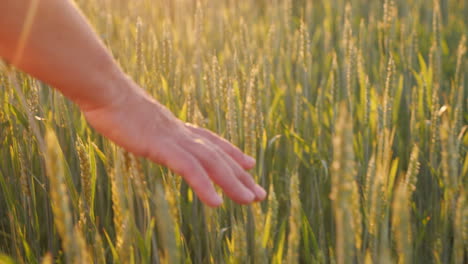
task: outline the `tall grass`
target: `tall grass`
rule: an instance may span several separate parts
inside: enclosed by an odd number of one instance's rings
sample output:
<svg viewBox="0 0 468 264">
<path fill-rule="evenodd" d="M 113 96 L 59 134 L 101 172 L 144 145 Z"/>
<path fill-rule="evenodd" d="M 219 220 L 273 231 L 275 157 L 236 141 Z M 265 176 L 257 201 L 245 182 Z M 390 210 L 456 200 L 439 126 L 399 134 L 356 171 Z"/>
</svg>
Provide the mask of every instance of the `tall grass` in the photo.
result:
<svg viewBox="0 0 468 264">
<path fill-rule="evenodd" d="M 206 208 L 178 176 L 161 167 L 127 153 L 96 133 L 75 106 L 50 87 L 4 64 L 0 64 L 0 263 L 396 263 L 466 263 L 468 258 L 468 208 L 466 200 L 468 168 L 468 78 L 466 50 L 468 3 L 456 0 L 439 1 L 289 0 L 266 1 L 202 0 L 149 1 L 77 0 L 78 4 L 123 68 L 149 93 L 166 105 L 182 120 L 204 126 L 220 134 L 257 158 L 257 167 L 250 172 L 270 192 L 265 202 L 249 206 L 240 206 L 228 201 L 219 209 Z"/>
</svg>

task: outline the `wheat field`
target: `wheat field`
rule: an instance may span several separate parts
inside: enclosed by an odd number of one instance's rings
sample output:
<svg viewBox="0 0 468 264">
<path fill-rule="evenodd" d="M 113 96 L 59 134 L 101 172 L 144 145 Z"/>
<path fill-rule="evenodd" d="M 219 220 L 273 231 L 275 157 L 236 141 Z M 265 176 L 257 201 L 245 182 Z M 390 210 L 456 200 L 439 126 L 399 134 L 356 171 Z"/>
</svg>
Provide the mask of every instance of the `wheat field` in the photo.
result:
<svg viewBox="0 0 468 264">
<path fill-rule="evenodd" d="M 258 0 L 254 1 L 240 0 L 76 0 L 77 4 L 125 71 L 139 84 L 183 120 L 215 131 L 257 159 L 257 165 L 250 173 L 269 192 L 266 201 L 248 206 L 240 206 L 226 199 L 222 207 L 215 209 L 204 206 L 181 178 L 164 168 L 125 152 L 90 128 L 77 107 L 54 89 L 0 62 L 0 263 L 367 263 L 468 263 L 468 72 L 467 68 L 468 2 L 463 0 Z"/>
</svg>

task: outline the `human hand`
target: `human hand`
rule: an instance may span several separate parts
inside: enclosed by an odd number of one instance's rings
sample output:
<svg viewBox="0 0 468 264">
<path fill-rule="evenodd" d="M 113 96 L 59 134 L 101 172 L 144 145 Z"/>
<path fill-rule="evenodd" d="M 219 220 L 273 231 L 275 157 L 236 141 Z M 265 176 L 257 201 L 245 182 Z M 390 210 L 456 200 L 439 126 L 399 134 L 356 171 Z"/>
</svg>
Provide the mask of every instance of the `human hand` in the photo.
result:
<svg viewBox="0 0 468 264">
<path fill-rule="evenodd" d="M 214 207 L 221 205 L 222 199 L 216 192 L 212 182 L 221 187 L 228 197 L 237 203 L 244 204 L 262 200 L 266 197 L 266 191 L 255 182 L 251 175 L 245 171 L 254 167 L 255 163 L 254 159 L 244 154 L 236 147 L 211 131 L 183 122 L 175 117 L 169 110 L 147 95 L 135 84 L 131 82 L 127 94 L 107 105 L 83 110 L 85 116 L 89 123 L 99 132 L 127 150 L 137 155 L 142 156 L 167 167 L 184 178 L 202 201 L 209 206 Z"/>
<path fill-rule="evenodd" d="M 265 192 L 244 169 L 251 169 L 256 161 L 250 159 L 234 146 L 207 130 L 183 123 L 164 107 L 148 96 L 132 81 L 123 72 L 94 32 L 87 21 L 70 1 L 35 1 L 35 17 L 42 18 L 34 20 L 34 26 L 28 27 L 28 34 L 24 34 L 25 24 L 24 18 L 28 16 L 31 9 L 31 1 L 10 0 L 2 3 L 0 22 L 0 56 L 26 72 L 58 89 L 66 96 L 80 106 L 90 124 L 99 132 L 134 154 L 146 157 L 155 162 L 166 166 L 183 177 L 205 203 L 211 206 L 218 206 L 222 202 L 212 185 L 212 181 L 221 187 L 228 196 L 236 202 L 245 204 L 265 198 Z M 28 42 L 21 42 L 26 35 Z"/>
</svg>

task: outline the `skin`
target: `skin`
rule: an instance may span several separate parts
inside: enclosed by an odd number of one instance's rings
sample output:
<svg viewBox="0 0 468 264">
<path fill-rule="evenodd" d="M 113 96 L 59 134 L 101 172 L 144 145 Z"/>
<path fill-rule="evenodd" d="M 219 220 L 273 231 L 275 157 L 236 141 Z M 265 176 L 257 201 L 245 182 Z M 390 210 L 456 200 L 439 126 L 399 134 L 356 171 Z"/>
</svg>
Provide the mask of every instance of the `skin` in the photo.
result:
<svg viewBox="0 0 468 264">
<path fill-rule="evenodd" d="M 85 18 L 69 0 L 0 0 L 0 57 L 18 68 L 56 88 L 79 106 L 90 125 L 100 133 L 128 151 L 136 155 L 145 157 L 156 163 L 163 165 L 182 176 L 204 203 L 209 206 L 214 207 L 221 205 L 222 199 L 215 190 L 213 183 L 219 186 L 230 199 L 243 205 L 262 200 L 267 196 L 265 190 L 257 184 L 246 170 L 255 167 L 255 160 L 241 152 L 238 148 L 209 130 L 185 123 L 178 119 L 166 108 L 147 94 L 130 78 L 124 73 L 98 38 Z"/>
</svg>

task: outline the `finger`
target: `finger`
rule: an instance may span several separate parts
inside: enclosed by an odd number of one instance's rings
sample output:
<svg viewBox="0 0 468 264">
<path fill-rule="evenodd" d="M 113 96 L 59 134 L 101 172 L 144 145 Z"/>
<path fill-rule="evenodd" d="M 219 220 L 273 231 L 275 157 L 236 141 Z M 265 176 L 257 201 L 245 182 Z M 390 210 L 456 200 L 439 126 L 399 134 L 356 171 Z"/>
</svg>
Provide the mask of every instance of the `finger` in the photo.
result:
<svg viewBox="0 0 468 264">
<path fill-rule="evenodd" d="M 216 145 L 229 155 L 238 163 L 245 169 L 252 169 L 255 165 L 255 159 L 245 154 L 239 149 L 228 141 L 224 139 L 212 132 L 208 130 L 201 128 L 195 126 L 191 124 L 187 124 L 187 126 L 191 132 L 206 138 Z"/>
<path fill-rule="evenodd" d="M 227 164 L 231 165 L 231 169 L 232 168 L 234 173 L 247 188 L 256 195 L 255 201 L 260 201 L 266 198 L 266 191 L 260 186 L 256 183 L 252 176 L 238 165 L 230 156 L 226 155 L 222 155 L 220 154 L 226 161 Z M 222 152 L 222 150 L 218 148 L 217 152 Z"/>
<path fill-rule="evenodd" d="M 209 142 L 200 138 L 196 140 L 191 140 L 184 144 L 187 148 L 201 163 L 208 173 L 211 179 L 224 190 L 225 193 L 233 200 L 238 203 L 245 204 L 250 203 L 255 200 L 255 195 L 246 187 L 234 173 L 230 165 L 223 159 L 221 155 L 227 155 L 225 154 L 216 152 L 213 148 L 209 146 Z"/>
<path fill-rule="evenodd" d="M 150 152 L 149 158 L 154 161 L 168 167 L 170 170 L 183 177 L 201 200 L 207 205 L 211 207 L 216 207 L 222 204 L 222 198 L 217 193 L 211 181 L 203 167 L 193 155 L 186 151 L 176 144 L 168 144 L 168 146 L 164 148 L 156 148 L 161 151 L 156 151 Z"/>
<path fill-rule="evenodd" d="M 248 156 L 243 154 L 240 150 L 231 144 L 227 141 L 219 137 L 215 134 L 208 130 L 196 127 L 192 125 L 188 124 L 189 129 L 197 134 L 209 139 L 215 143 L 215 149 L 220 152 L 225 152 L 232 151 L 226 155 L 220 155 L 221 157 L 225 157 L 226 163 L 231 165 L 235 175 L 240 179 L 243 184 L 255 194 L 256 198 L 255 200 L 258 201 L 263 200 L 266 196 L 266 191 L 262 187 L 255 183 L 255 182 L 251 175 L 244 170 L 239 166 L 240 162 L 238 160 L 243 159 Z M 234 159 L 237 157 L 238 161 Z M 217 141 L 220 144 L 216 144 Z"/>
</svg>

